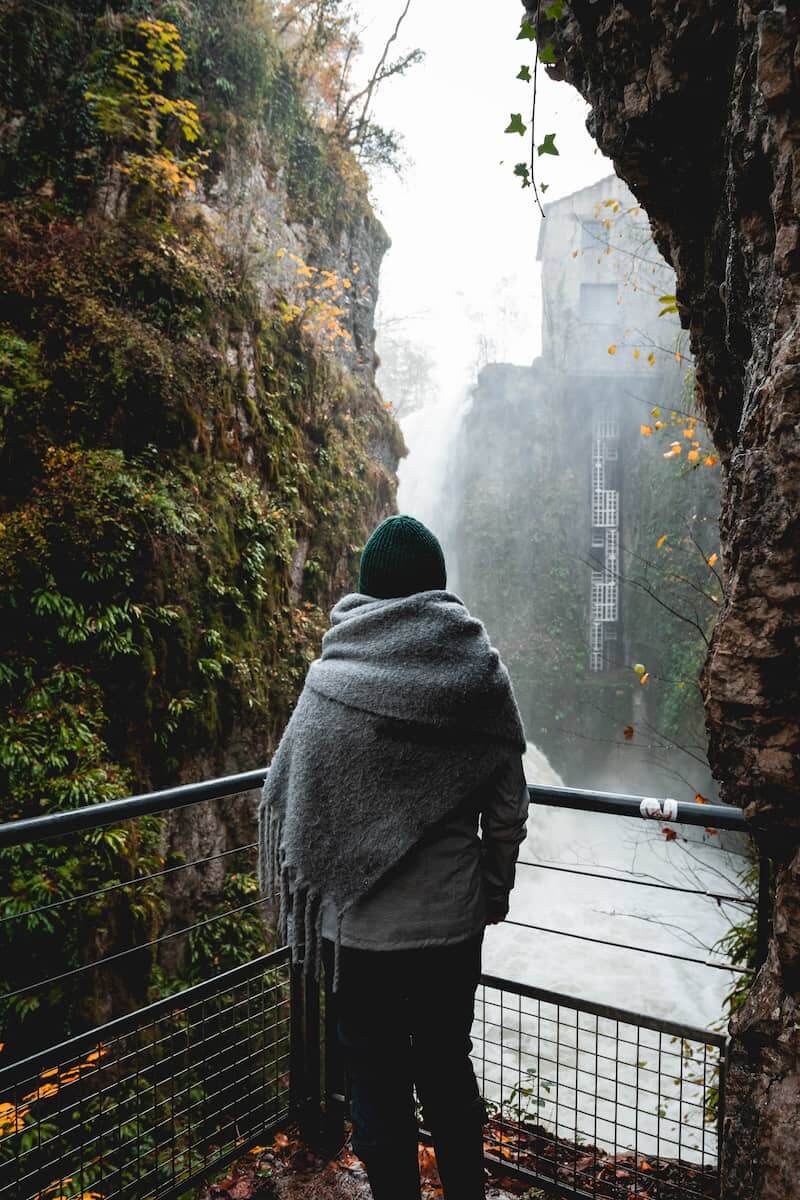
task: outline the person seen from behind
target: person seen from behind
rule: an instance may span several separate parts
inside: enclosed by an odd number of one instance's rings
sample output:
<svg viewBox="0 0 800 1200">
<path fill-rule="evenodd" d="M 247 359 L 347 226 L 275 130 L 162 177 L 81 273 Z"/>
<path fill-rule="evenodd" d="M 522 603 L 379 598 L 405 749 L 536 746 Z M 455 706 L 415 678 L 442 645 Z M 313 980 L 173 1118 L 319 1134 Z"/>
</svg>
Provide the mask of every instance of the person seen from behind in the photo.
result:
<svg viewBox="0 0 800 1200">
<path fill-rule="evenodd" d="M 365 1165 L 374 1200 L 420 1200 L 415 1088 L 432 1137 L 445 1200 L 477 1200 L 484 1197 L 483 1128 L 488 1118 L 469 1055 L 484 929 L 506 916 L 519 847 L 524 839 L 528 800 L 522 764 L 526 741 L 508 673 L 483 626 L 447 588 L 444 555 L 436 536 L 414 517 L 388 517 L 373 531 L 361 555 L 359 590 L 342 598 L 331 611 L 331 624 L 269 769 L 259 810 L 260 878 L 264 892 L 278 897 L 279 934 L 291 945 L 293 961 L 318 974 L 321 960 L 332 975 L 338 1034 L 350 1084 L 353 1150 Z"/>
</svg>

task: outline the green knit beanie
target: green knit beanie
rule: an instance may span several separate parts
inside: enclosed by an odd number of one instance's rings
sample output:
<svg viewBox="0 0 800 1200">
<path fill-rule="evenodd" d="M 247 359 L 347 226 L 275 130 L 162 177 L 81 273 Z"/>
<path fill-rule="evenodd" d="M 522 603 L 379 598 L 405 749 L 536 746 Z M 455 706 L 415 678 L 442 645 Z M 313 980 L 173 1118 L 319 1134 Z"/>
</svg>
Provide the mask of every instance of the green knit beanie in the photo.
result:
<svg viewBox="0 0 800 1200">
<path fill-rule="evenodd" d="M 359 593 L 378 598 L 406 597 L 415 592 L 446 588 L 446 569 L 442 548 L 436 536 L 423 524 L 407 514 L 387 517 L 372 533 L 363 549 L 360 562 Z"/>
</svg>

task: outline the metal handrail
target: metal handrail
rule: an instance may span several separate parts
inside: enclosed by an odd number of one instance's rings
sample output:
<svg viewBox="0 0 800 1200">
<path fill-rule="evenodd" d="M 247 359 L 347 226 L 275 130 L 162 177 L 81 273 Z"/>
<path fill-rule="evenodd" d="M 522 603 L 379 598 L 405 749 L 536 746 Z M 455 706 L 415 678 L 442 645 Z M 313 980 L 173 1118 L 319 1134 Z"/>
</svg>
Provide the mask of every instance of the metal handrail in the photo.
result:
<svg viewBox="0 0 800 1200">
<path fill-rule="evenodd" d="M 260 788 L 266 779 L 267 767 L 238 774 L 174 787 L 129 797 L 0 824 L 0 848 L 13 846 L 72 833 L 106 827 L 137 817 L 156 814 L 205 801 L 219 799 Z M 641 805 L 651 797 L 564 787 L 527 785 L 531 803 L 638 818 L 642 818 Z M 742 811 L 734 806 L 711 804 L 701 805 L 678 801 L 676 823 L 746 832 L 750 829 Z"/>
</svg>

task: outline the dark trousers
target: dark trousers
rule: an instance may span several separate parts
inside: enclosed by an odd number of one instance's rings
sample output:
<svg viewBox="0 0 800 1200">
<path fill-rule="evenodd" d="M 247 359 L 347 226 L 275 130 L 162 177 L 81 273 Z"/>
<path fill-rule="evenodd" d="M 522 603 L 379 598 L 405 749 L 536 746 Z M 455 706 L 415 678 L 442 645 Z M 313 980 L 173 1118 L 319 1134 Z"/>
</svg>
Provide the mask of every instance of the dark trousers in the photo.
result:
<svg viewBox="0 0 800 1200">
<path fill-rule="evenodd" d="M 341 946 L 339 990 L 334 998 L 339 1039 L 349 1079 L 354 1152 L 364 1162 L 375 1200 L 415 1200 L 420 1194 L 414 1088 L 421 1103 L 424 1123 L 432 1136 L 446 1200 L 481 1200 L 484 1196 L 483 1129 L 487 1116 L 469 1056 L 475 992 L 480 977 L 483 932 L 472 938 L 447 946 L 408 950 L 368 951 Z M 333 971 L 333 942 L 323 938 L 322 951 L 327 972 Z"/>
</svg>

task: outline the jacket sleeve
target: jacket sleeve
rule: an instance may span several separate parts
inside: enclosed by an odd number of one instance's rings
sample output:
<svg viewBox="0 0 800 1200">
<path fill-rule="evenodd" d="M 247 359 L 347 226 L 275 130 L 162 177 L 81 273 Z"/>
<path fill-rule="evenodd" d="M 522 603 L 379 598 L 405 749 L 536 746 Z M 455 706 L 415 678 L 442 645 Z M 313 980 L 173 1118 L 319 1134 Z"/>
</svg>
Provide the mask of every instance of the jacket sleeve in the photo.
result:
<svg viewBox="0 0 800 1200">
<path fill-rule="evenodd" d="M 497 906 L 507 906 L 509 894 L 514 885 L 516 863 L 520 845 L 525 840 L 529 798 L 520 755 L 512 754 L 507 761 L 490 780 L 481 813 L 482 873 L 487 903 Z"/>
</svg>

